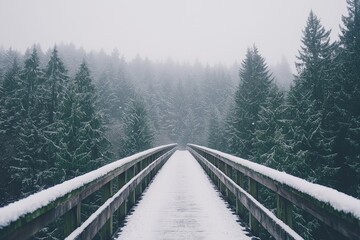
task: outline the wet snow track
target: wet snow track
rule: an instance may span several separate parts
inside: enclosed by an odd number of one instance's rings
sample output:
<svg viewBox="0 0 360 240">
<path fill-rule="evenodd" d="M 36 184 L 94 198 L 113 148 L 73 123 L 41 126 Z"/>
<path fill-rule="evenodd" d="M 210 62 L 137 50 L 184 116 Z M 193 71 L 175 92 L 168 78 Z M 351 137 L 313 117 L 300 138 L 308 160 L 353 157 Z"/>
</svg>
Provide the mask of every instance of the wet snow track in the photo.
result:
<svg viewBox="0 0 360 240">
<path fill-rule="evenodd" d="M 224 239 L 231 240 L 252 239 L 246 235 L 243 227 L 237 222 L 238 218 L 234 215 L 221 198 L 200 166 L 188 151 L 176 151 L 160 171 L 150 186 L 144 193 L 143 198 L 135 208 L 133 213 L 127 217 L 125 226 L 121 230 L 117 239 L 132 240 L 138 240 L 142 239 L 153 240 L 175 240 L 192 239 L 201 240 Z"/>
</svg>

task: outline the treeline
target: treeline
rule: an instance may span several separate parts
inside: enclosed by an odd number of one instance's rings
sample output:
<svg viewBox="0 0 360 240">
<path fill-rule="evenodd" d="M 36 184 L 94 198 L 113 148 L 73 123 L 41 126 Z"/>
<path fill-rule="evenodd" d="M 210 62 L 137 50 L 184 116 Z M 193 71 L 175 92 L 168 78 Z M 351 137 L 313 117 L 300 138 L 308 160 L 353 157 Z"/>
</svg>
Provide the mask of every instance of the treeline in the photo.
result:
<svg viewBox="0 0 360 240">
<path fill-rule="evenodd" d="M 310 181 L 331 187 L 360 199 L 360 0 L 348 0 L 348 15 L 343 18 L 343 25 L 338 41 L 332 42 L 330 38 L 330 32 L 323 27 L 318 17 L 312 11 L 307 20 L 301 40 L 302 44 L 298 54 L 296 63 L 297 71 L 293 84 L 288 92 L 281 91 L 274 83 L 274 79 L 263 58 L 256 47 L 249 48 L 240 68 L 240 83 L 236 91 L 233 104 L 225 121 L 219 121 L 214 118 L 207 146 L 217 149 L 266 165 Z M 306 239 L 339 239 L 339 236 L 333 234 L 310 218 L 298 216 L 295 222 L 296 227 Z"/>
<path fill-rule="evenodd" d="M 12 64 L 5 72 L 1 86 L 0 144 L 1 158 L 0 174 L 1 178 L 1 205 L 26 196 L 55 184 L 85 173 L 99 167 L 111 159 L 110 144 L 105 135 L 105 130 L 102 117 L 96 110 L 96 99 L 95 88 L 87 64 L 83 62 L 73 77 L 69 77 L 62 61 L 59 57 L 57 49 L 53 49 L 49 60 L 45 68 L 41 68 L 37 49 L 33 48 L 32 52 L 27 55 L 23 63 L 19 62 L 17 58 L 13 59 Z"/>
<path fill-rule="evenodd" d="M 71 45 L 60 45 L 44 53 L 39 45 L 35 45 L 24 54 L 11 50 L 0 49 L 0 195 L 1 206 L 53 185 L 95 169 L 113 160 L 124 157 L 156 145 L 177 142 L 182 146 L 189 142 L 206 145 L 210 119 L 215 115 L 226 116 L 227 107 L 231 101 L 237 79 L 237 67 L 228 68 L 220 65 L 212 66 L 204 66 L 200 64 L 177 63 L 171 60 L 157 63 L 138 57 L 131 61 L 125 61 L 116 50 L 110 56 L 101 51 L 88 53 Z"/>
<path fill-rule="evenodd" d="M 240 68 L 237 64 L 228 68 L 222 65 L 208 66 L 175 62 L 170 59 L 164 62 L 155 62 L 137 57 L 131 61 L 127 61 L 115 50 L 110 56 L 102 51 L 88 53 L 71 45 L 60 45 L 46 52 L 42 51 L 40 46 L 34 46 L 24 54 L 11 50 L 0 49 L 0 205 L 4 205 L 17 199 L 96 168 L 111 161 L 137 152 L 155 145 L 177 142 L 182 146 L 190 142 L 221 150 L 286 172 L 314 182 L 329 186 L 356 197 L 360 197 L 360 5 L 359 0 L 348 0 L 348 14 L 344 18 L 339 40 L 331 42 L 329 31 L 324 28 L 314 13 L 310 14 L 303 32 L 302 43 L 296 62 L 297 75 L 292 78 L 287 61 L 270 69 L 256 47 L 249 48 Z M 305 218 L 296 222 L 303 225 L 302 231 L 310 240 L 312 235 L 319 239 L 326 238 L 313 221 L 307 223 Z M 291 88 L 286 87 L 293 81 Z"/>
</svg>

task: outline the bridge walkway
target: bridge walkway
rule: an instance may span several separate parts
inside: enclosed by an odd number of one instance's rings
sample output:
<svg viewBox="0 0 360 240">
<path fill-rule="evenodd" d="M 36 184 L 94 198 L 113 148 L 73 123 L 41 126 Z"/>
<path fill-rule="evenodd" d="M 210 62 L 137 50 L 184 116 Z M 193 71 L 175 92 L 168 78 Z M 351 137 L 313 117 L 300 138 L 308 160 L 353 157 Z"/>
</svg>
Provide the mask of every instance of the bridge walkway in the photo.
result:
<svg viewBox="0 0 360 240">
<path fill-rule="evenodd" d="M 159 172 L 135 208 L 133 213 L 127 216 L 126 223 L 117 236 L 118 239 L 135 240 L 163 240 L 193 239 L 199 240 L 203 239 L 212 240 L 224 239 L 231 240 L 251 239 L 247 234 L 245 228 L 240 225 L 238 217 L 227 207 L 227 203 L 223 200 L 199 164 L 188 151 L 176 151 Z"/>
</svg>

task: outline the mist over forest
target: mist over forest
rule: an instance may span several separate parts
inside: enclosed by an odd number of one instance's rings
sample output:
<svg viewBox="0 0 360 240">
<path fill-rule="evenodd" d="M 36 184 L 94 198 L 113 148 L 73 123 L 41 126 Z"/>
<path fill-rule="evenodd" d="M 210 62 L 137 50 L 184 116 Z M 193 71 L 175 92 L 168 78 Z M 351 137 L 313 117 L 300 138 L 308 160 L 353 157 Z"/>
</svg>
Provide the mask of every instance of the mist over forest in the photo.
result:
<svg viewBox="0 0 360 240">
<path fill-rule="evenodd" d="M 321 19 L 312 10 L 304 21 L 296 62 L 289 62 L 285 55 L 275 64 L 269 65 L 260 47 L 255 44 L 247 47 L 244 55 L 231 65 L 205 64 L 199 61 L 189 63 L 172 59 L 157 61 L 139 55 L 129 60 L 116 48 L 110 55 L 104 51 L 87 51 L 75 44 L 57 44 L 46 50 L 39 44 L 30 45 L 24 53 L 11 49 L 0 48 L 0 207 L 62 182 L 81 175 L 119 159 L 159 145 L 175 143 L 183 150 L 189 142 L 225 152 L 282 171 L 309 181 L 333 188 L 356 198 L 360 198 L 360 2 L 356 0 L 347 0 L 348 10 L 343 17 L 338 38 L 330 39 L 331 31 L 322 25 Z M 305 239 L 337 239 L 316 221 L 299 214 L 294 228 L 303 234 Z M 99 204 L 99 197 L 94 197 L 89 206 Z M 52 235 L 45 231 L 44 236 Z M 275 207 L 269 203 L 269 208 Z"/>
</svg>

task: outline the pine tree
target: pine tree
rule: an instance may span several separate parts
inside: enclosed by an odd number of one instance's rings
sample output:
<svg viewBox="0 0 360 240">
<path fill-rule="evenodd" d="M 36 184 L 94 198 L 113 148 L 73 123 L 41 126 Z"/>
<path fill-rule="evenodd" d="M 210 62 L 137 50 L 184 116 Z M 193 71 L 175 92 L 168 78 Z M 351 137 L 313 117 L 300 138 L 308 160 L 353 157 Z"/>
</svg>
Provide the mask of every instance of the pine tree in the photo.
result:
<svg viewBox="0 0 360 240">
<path fill-rule="evenodd" d="M 123 120 L 125 125 L 124 128 L 124 138 L 123 136 L 121 147 L 119 151 L 121 157 L 128 156 L 147 149 L 153 146 L 153 133 L 149 123 L 145 106 L 144 102 L 138 99 L 129 103 L 126 113 Z"/>
<path fill-rule="evenodd" d="M 58 115 L 59 109 L 60 104 L 62 100 L 64 89 L 64 87 L 68 78 L 66 74 L 68 74 L 61 59 L 59 58 L 57 49 L 58 48 L 54 47 L 49 61 L 47 64 L 45 71 L 45 87 L 44 85 L 45 97 L 44 102 L 46 102 L 47 108 L 46 110 L 48 115 L 48 123 L 50 124 L 54 123 L 57 119 L 56 115 Z"/>
<path fill-rule="evenodd" d="M 219 118 L 217 113 L 212 113 L 209 122 L 208 133 L 207 142 L 207 146 L 210 148 L 217 149 L 221 149 L 221 145 L 222 136 L 221 138 L 222 132 L 220 126 Z"/>
<path fill-rule="evenodd" d="M 333 149 L 336 154 L 335 162 L 335 166 L 338 170 L 335 177 L 335 187 L 341 191 L 356 197 L 360 197 L 360 146 L 359 142 L 360 138 L 360 0 L 347 0 L 348 8 L 348 16 L 343 16 L 343 26 L 341 30 L 338 54 L 336 59 L 338 66 L 334 72 L 335 78 L 332 87 L 332 91 L 333 109 L 330 124 L 329 124 L 336 133 L 335 143 Z"/>
<path fill-rule="evenodd" d="M 12 180 L 22 183 L 20 185 L 21 197 L 25 197 L 32 193 L 43 189 L 46 185 L 45 174 L 46 176 L 47 163 L 42 153 L 42 147 L 44 143 L 42 128 L 45 122 L 43 113 L 44 105 L 40 97 L 40 91 L 43 80 L 43 73 L 40 67 L 38 54 L 36 48 L 33 48 L 33 50 L 29 57 L 25 61 L 24 68 L 20 74 L 21 89 L 18 91 L 21 96 L 21 124 L 19 130 L 19 143 L 16 154 L 14 158 L 13 164 L 10 168 Z"/>
<path fill-rule="evenodd" d="M 294 83 L 289 92 L 287 100 L 288 108 L 287 116 L 288 120 L 286 136 L 288 143 L 291 147 L 288 152 L 288 158 L 291 159 L 291 165 L 288 169 L 289 173 L 310 181 L 319 183 L 325 185 L 330 185 L 329 179 L 334 173 L 333 163 L 335 154 L 333 150 L 334 138 L 334 134 L 328 121 L 331 109 L 331 91 L 333 82 L 334 54 L 336 45 L 330 43 L 330 31 L 326 31 L 314 13 L 310 12 L 303 34 L 301 50 L 299 52 L 297 65 L 298 75 L 295 79 Z M 327 233 L 321 229 L 321 225 L 314 219 L 309 219 L 305 216 L 296 214 L 295 219 L 296 224 L 294 228 L 303 233 L 306 239 L 333 239 Z"/>
<path fill-rule="evenodd" d="M 263 57 L 259 53 L 256 47 L 248 49 L 245 60 L 243 60 L 239 75 L 240 77 L 240 84 L 235 94 L 235 103 L 233 111 L 229 114 L 233 115 L 228 118 L 231 122 L 229 122 L 227 131 L 234 135 L 228 143 L 230 152 L 244 158 L 251 158 L 252 154 L 252 149 L 253 135 L 256 128 L 255 125 L 259 118 L 258 114 L 269 93 L 270 86 L 273 81 Z"/>
<path fill-rule="evenodd" d="M 276 85 L 272 84 L 267 98 L 265 102 L 262 106 L 259 113 L 259 119 L 256 123 L 256 129 L 254 133 L 253 144 L 253 153 L 252 153 L 254 161 L 259 163 L 279 170 L 288 172 L 292 164 L 288 158 L 288 153 L 292 147 L 285 138 L 286 127 L 285 112 L 286 110 L 284 93 L 278 89 Z"/>
<path fill-rule="evenodd" d="M 22 119 L 21 116 L 21 100 L 20 91 L 21 87 L 20 76 L 20 68 L 16 59 L 15 59 L 12 66 L 5 74 L 0 91 L 1 92 L 0 105 L 0 150 L 1 154 L 0 159 L 0 175 L 2 176 L 0 182 L 0 203 L 5 204 L 19 197 L 18 186 L 21 184 L 17 181 L 11 181 L 11 174 L 8 167 L 14 165 L 14 161 L 13 157 L 16 155 L 20 137 L 20 128 Z"/>
<path fill-rule="evenodd" d="M 303 32 L 302 43 L 301 49 L 297 58 L 298 60 L 296 65 L 299 77 L 301 78 L 301 86 L 311 90 L 311 100 L 315 100 L 321 109 L 322 108 L 327 95 L 327 88 L 331 79 L 332 55 L 334 54 L 335 44 L 330 44 L 330 35 L 331 31 L 326 31 L 315 14 L 311 11 L 307 20 L 307 24 Z"/>
<path fill-rule="evenodd" d="M 65 94 L 61 112 L 60 120 L 57 124 L 59 131 L 58 136 L 59 144 L 57 144 L 59 151 L 57 155 L 56 165 L 61 174 L 61 180 L 63 181 L 85 173 L 95 169 L 103 165 L 109 161 L 111 154 L 109 151 L 110 143 L 105 136 L 105 129 L 102 123 L 101 117 L 96 111 L 95 107 L 96 95 L 95 90 L 89 70 L 86 63 L 82 63 L 77 73 L 73 82 L 69 84 Z"/>
<path fill-rule="evenodd" d="M 333 67 L 333 56 L 335 45 L 330 43 L 330 31 L 326 31 L 315 14 L 311 11 L 308 18 L 306 26 L 303 32 L 302 43 L 303 44 L 299 53 L 297 66 L 298 74 L 293 86 L 290 90 L 288 97 L 290 124 L 287 138 L 292 142 L 293 146 L 291 154 L 294 162 L 293 174 L 306 179 L 324 184 L 329 176 L 333 161 L 334 154 L 332 152 L 333 134 L 327 126 L 325 122 L 326 116 L 325 106 L 327 106 L 328 97 L 330 93 L 329 90 L 332 80 L 331 71 Z"/>
</svg>

